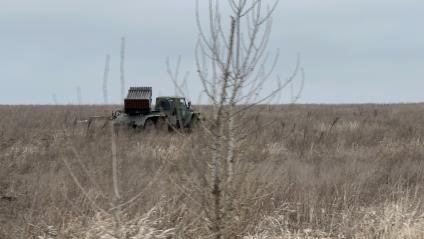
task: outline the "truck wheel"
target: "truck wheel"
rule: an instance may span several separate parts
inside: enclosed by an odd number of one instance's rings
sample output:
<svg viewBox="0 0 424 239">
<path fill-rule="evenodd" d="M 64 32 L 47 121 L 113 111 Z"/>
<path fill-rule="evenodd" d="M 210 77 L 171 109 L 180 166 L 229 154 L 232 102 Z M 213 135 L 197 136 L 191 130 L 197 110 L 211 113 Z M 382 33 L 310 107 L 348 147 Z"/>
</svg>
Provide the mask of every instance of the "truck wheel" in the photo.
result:
<svg viewBox="0 0 424 239">
<path fill-rule="evenodd" d="M 144 130 L 149 133 L 153 131 L 154 131 L 155 127 L 155 124 L 153 120 L 151 119 L 147 119 L 144 124 Z"/>
<path fill-rule="evenodd" d="M 191 131 L 198 130 L 200 127 L 200 123 L 201 123 L 199 118 L 195 116 L 195 117 L 192 118 L 190 124 L 189 130 Z"/>
<path fill-rule="evenodd" d="M 158 118 L 156 121 L 155 127 L 158 131 L 165 132 L 167 128 L 168 125 L 165 119 L 166 118 Z"/>
</svg>

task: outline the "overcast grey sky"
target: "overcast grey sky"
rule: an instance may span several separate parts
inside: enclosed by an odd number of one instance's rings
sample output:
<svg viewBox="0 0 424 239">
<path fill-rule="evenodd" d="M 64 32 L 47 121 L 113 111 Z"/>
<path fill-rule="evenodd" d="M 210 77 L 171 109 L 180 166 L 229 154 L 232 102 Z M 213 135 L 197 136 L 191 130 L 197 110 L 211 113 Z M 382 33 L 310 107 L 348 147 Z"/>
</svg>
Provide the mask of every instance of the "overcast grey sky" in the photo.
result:
<svg viewBox="0 0 424 239">
<path fill-rule="evenodd" d="M 0 104 L 53 104 L 52 94 L 56 94 L 58 103 L 77 103 L 77 87 L 81 87 L 83 103 L 102 103 L 102 83 L 105 55 L 111 54 L 111 66 L 109 90 L 110 102 L 119 102 L 119 57 L 120 37 L 125 36 L 127 40 L 126 85 L 153 85 L 154 94 L 173 94 L 173 89 L 166 72 L 165 61 L 168 56 L 175 61 L 180 53 L 183 58 L 182 70 L 190 71 L 190 93 L 195 103 L 202 86 L 198 81 L 193 60 L 197 31 L 195 23 L 195 0 L 140 0 L 136 1 L 84 0 L 0 0 Z M 275 73 L 284 76 L 289 75 L 295 63 L 296 52 L 302 52 L 302 61 L 307 77 L 300 102 L 315 103 L 409 102 L 424 102 L 424 0 L 281 0 L 275 14 L 269 50 L 281 49 L 280 61 Z"/>
</svg>

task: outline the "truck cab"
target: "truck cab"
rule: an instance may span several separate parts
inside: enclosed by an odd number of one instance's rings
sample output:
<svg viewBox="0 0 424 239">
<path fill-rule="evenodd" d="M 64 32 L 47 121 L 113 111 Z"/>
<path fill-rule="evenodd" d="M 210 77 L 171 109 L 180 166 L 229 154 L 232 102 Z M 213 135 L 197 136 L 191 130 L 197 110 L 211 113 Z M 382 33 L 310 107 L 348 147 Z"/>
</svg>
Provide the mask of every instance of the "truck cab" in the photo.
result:
<svg viewBox="0 0 424 239">
<path fill-rule="evenodd" d="M 177 126 L 181 128 L 184 127 L 189 127 L 193 119 L 193 118 L 197 119 L 199 115 L 191 109 L 191 103 L 186 101 L 185 97 L 173 96 L 162 96 L 156 98 L 155 112 L 160 112 L 166 114 L 167 118 L 172 124 Z"/>
</svg>

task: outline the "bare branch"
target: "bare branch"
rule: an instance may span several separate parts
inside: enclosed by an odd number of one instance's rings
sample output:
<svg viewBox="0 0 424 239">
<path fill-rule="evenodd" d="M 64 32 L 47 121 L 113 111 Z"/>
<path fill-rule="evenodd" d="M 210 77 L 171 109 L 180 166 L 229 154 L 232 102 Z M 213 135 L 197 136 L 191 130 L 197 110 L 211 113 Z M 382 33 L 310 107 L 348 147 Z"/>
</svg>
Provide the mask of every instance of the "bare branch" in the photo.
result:
<svg viewBox="0 0 424 239">
<path fill-rule="evenodd" d="M 109 75 L 110 63 L 110 56 L 108 53 L 105 58 L 105 63 L 103 79 L 103 96 L 104 104 L 108 104 L 108 90 L 107 88 Z"/>
<path fill-rule="evenodd" d="M 65 166 L 66 167 L 74 182 L 78 187 L 86 198 L 94 207 L 96 209 L 101 212 L 107 214 L 105 215 L 109 214 L 102 208 L 92 199 L 88 193 L 84 188 L 74 173 L 69 163 L 65 157 L 61 157 L 63 162 L 64 162 Z"/>
</svg>

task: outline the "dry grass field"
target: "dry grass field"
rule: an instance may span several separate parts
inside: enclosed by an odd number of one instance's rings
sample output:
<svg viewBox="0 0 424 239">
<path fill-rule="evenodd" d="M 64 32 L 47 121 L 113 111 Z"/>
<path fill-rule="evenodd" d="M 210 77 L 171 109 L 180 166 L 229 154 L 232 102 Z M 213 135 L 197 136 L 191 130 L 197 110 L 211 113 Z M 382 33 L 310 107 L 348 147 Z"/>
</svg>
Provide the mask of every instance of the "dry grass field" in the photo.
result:
<svg viewBox="0 0 424 239">
<path fill-rule="evenodd" d="M 237 170 L 237 216 L 232 218 L 234 234 L 246 239 L 285 238 L 424 238 L 424 113 L 424 104 L 407 104 L 403 105 L 327 105 L 261 106 L 252 110 L 243 123 L 243 146 L 236 152 L 240 160 Z M 120 202 L 113 201 L 111 134 L 108 126 L 96 125 L 94 132 L 87 132 L 84 125 L 78 121 L 92 115 L 109 115 L 113 107 L 89 106 L 0 106 L 0 238 L 113 238 L 113 229 L 119 226 L 125 238 L 210 238 L 206 216 L 207 199 L 210 189 L 205 187 L 209 174 L 208 161 L 210 157 L 206 137 L 200 131 L 185 135 L 165 132 L 148 133 L 121 130 L 116 137 Z M 117 225 L 111 213 L 116 202 L 121 205 L 122 217 Z"/>
</svg>

